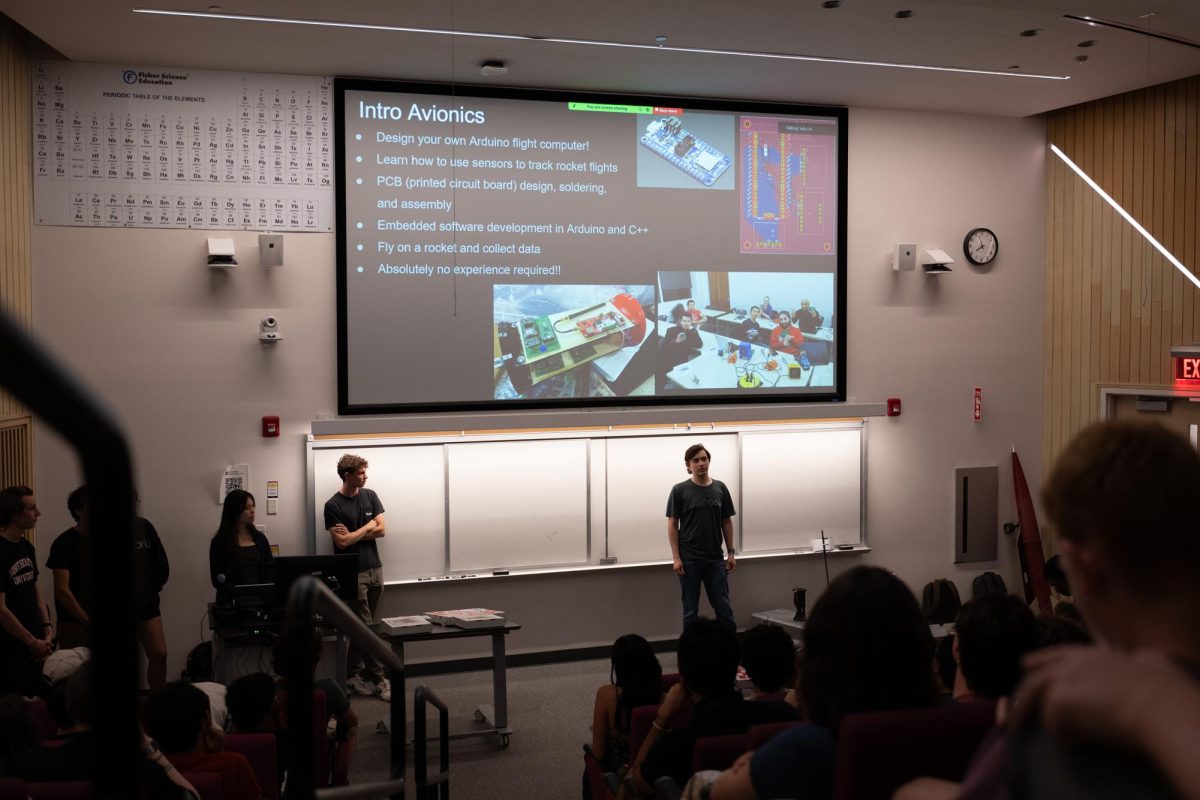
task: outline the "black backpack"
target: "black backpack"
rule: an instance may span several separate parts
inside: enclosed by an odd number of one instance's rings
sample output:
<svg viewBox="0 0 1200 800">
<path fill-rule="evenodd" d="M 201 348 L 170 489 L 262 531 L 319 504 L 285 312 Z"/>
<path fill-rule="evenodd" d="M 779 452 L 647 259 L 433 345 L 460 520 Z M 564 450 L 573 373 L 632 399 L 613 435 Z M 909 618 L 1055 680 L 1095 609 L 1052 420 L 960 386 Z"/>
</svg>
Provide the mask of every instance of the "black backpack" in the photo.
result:
<svg viewBox="0 0 1200 800">
<path fill-rule="evenodd" d="M 972 583 L 972 597 L 977 598 L 986 594 L 995 594 L 1006 595 L 1008 594 L 1006 586 L 1003 580 L 999 574 L 992 571 L 988 571 L 976 577 Z"/>
<path fill-rule="evenodd" d="M 922 595 L 922 614 L 927 622 L 931 624 L 948 624 L 954 622 L 961 605 L 958 589 L 954 583 L 946 579 L 935 579 L 925 585 Z"/>
</svg>

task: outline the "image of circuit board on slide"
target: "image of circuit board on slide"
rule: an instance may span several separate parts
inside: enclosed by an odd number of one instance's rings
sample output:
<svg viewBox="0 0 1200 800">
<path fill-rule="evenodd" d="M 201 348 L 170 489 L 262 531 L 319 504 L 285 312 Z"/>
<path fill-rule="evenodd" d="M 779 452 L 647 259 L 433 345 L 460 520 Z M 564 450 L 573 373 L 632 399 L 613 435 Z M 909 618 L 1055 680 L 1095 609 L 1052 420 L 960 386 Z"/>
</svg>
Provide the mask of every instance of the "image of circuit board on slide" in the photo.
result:
<svg viewBox="0 0 1200 800">
<path fill-rule="evenodd" d="M 732 163 L 732 158 L 688 131 L 677 117 L 663 118 L 650 121 L 640 139 L 641 144 L 705 186 L 712 186 L 729 167 Z"/>
</svg>

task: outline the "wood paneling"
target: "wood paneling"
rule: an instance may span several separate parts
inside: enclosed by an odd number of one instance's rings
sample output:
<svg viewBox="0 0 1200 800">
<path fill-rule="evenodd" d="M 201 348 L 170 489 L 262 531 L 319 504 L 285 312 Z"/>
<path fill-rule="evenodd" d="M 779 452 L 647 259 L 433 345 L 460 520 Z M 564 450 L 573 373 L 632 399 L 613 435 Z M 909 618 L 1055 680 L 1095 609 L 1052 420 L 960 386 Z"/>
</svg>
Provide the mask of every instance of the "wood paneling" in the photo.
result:
<svg viewBox="0 0 1200 800">
<path fill-rule="evenodd" d="M 1200 341 L 1200 291 L 1057 157 L 1047 156 L 1044 355 L 1044 463 L 1047 467 L 1075 432 L 1098 417 L 1099 384 L 1170 385 L 1170 347 Z M 1198 267 L 1197 224 L 1200 218 L 1197 202 L 1200 76 L 1051 112 L 1047 118 L 1047 142 L 1056 145 L 1107 192 L 1178 259 L 1194 271 Z"/>
<path fill-rule="evenodd" d="M 28 329 L 32 318 L 30 251 L 32 204 L 31 173 L 31 82 L 28 33 L 0 14 L 0 307 Z M 26 413 L 22 406 L 6 393 L 0 390 L 0 420 L 16 418 Z"/>
</svg>

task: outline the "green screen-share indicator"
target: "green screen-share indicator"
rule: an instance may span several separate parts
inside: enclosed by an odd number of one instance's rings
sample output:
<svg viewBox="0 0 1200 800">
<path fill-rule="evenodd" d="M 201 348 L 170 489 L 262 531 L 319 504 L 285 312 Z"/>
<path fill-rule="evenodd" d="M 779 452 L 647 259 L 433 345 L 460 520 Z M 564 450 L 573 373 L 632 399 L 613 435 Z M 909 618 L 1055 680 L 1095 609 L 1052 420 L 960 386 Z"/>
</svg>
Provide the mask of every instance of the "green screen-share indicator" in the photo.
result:
<svg viewBox="0 0 1200 800">
<path fill-rule="evenodd" d="M 682 114 L 682 109 L 665 107 L 636 105 L 607 104 L 586 102 L 573 102 L 568 102 L 568 110 L 579 111 L 656 115 L 678 115 Z"/>
</svg>

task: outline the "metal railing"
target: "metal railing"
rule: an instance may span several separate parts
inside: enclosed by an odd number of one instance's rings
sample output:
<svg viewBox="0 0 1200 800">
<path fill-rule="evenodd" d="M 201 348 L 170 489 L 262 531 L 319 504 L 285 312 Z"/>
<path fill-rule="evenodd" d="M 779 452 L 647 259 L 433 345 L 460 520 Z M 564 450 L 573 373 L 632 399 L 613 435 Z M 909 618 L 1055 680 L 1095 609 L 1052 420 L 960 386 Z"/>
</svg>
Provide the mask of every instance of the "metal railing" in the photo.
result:
<svg viewBox="0 0 1200 800">
<path fill-rule="evenodd" d="M 286 662 L 288 686 L 287 711 L 293 733 L 288 740 L 287 766 L 288 770 L 286 800 L 365 800 L 382 797 L 403 798 L 405 785 L 406 710 L 403 663 L 387 644 L 365 624 L 324 584 L 312 576 L 305 575 L 296 580 L 289 592 L 285 627 L 287 635 Z M 382 664 L 393 689 L 390 711 L 390 779 L 386 781 L 315 789 L 312 766 L 316 761 L 313 749 L 313 737 L 298 734 L 307 720 L 312 720 L 313 675 L 310 645 L 315 613 L 320 613 L 325 622 L 345 634 L 357 649 Z"/>
<path fill-rule="evenodd" d="M 418 800 L 449 800 L 449 716 L 448 707 L 432 690 L 421 684 L 414 692 L 414 779 Z M 438 709 L 438 721 L 439 771 L 432 776 L 428 776 L 428 761 L 427 754 L 428 742 L 426 732 L 427 725 L 426 708 L 427 702 Z"/>
<path fill-rule="evenodd" d="M 125 437 L 112 414 L 4 313 L 0 312 L 0 384 L 42 421 L 59 433 L 78 452 L 88 487 L 92 529 L 103 532 L 103 546 L 89 548 L 92 574 L 105 576 L 105 589 L 91 597 L 92 629 L 104 634 L 91 637 L 94 687 L 105 688 L 92 694 L 92 715 L 95 733 L 91 770 L 96 798 L 136 798 L 140 793 L 141 732 L 138 717 L 138 681 L 136 625 L 140 587 L 147 583 L 136 571 L 134 553 L 134 516 L 131 456 Z"/>
</svg>

